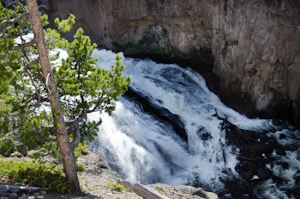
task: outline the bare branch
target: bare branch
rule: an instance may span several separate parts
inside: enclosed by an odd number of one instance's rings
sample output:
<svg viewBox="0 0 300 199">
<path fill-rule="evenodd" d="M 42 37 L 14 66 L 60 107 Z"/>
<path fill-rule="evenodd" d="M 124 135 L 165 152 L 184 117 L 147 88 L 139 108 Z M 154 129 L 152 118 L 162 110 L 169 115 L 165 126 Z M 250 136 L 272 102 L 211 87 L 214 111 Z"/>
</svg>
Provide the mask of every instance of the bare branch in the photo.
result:
<svg viewBox="0 0 300 199">
<path fill-rule="evenodd" d="M 2 31 L 0 35 L 0 39 L 4 38 L 5 34 L 6 31 L 11 29 L 12 27 L 13 26 L 8 26 L 10 27 L 7 27 Z"/>
<path fill-rule="evenodd" d="M 49 98 L 41 97 L 40 101 L 41 99 L 41 102 L 50 102 L 50 99 Z"/>
<path fill-rule="evenodd" d="M 74 129 L 75 133 L 73 142 L 70 143 L 70 147 L 72 151 L 73 150 L 74 152 L 75 148 L 79 145 L 81 139 L 81 135 L 79 127 L 79 123 L 77 119 L 76 121 L 71 123 Z"/>
<path fill-rule="evenodd" d="M 34 96 L 33 96 L 29 99 L 28 99 L 24 106 L 27 107 L 27 106 L 34 98 Z"/>
<path fill-rule="evenodd" d="M 30 61 L 29 57 L 28 57 L 26 52 L 25 49 L 26 48 L 22 48 L 21 50 L 25 57 L 27 61 Z M 25 63 L 25 60 L 24 61 Z"/>
<path fill-rule="evenodd" d="M 17 17 L 13 19 L 7 20 L 5 20 L 0 23 L 0 27 L 4 25 L 5 24 L 13 24 L 21 20 L 29 17 L 29 13 L 25 13 L 25 14 L 20 15 Z"/>
<path fill-rule="evenodd" d="M 21 25 L 18 29 L 19 35 L 21 38 L 22 42 L 26 42 L 25 41 L 22 36 L 21 32 L 21 28 L 22 30 L 25 26 L 28 21 L 29 23 L 29 20 L 27 19 L 23 22 L 22 27 Z"/>
<path fill-rule="evenodd" d="M 18 47 L 17 45 L 15 49 L 18 50 L 26 47 L 33 46 L 31 45 L 35 44 L 36 40 L 35 42 L 35 38 L 32 38 L 34 39 L 29 42 L 20 44 Z"/>
<path fill-rule="evenodd" d="M 15 1 L 16 3 L 17 4 L 24 10 L 22 11 L 29 12 L 29 10 L 27 10 L 23 4 L 18 0 Z"/>
<path fill-rule="evenodd" d="M 38 63 L 39 62 L 39 58 L 37 59 L 36 59 L 32 61 L 28 64 L 25 66 L 25 70 L 29 69 L 32 65 Z"/>
<path fill-rule="evenodd" d="M 28 72 L 28 68 L 34 64 L 39 62 L 39 59 L 37 59 L 33 61 L 32 62 L 25 66 L 25 70 L 29 77 L 33 86 L 34 86 L 38 99 L 38 105 L 40 104 L 41 100 L 41 98 L 37 88 L 33 79 L 29 71 Z"/>
<path fill-rule="evenodd" d="M 37 7 L 39 8 L 43 8 L 47 10 L 49 10 L 49 8 L 45 5 L 41 5 Z"/>
</svg>

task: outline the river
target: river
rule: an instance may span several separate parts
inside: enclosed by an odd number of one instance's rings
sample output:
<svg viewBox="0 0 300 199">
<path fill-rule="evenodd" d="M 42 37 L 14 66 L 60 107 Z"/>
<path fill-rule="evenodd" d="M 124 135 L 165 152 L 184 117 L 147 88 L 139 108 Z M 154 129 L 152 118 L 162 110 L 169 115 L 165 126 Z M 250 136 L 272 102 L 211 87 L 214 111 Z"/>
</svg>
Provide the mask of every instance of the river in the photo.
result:
<svg viewBox="0 0 300 199">
<path fill-rule="evenodd" d="M 290 198 L 289 190 L 300 189 L 299 182 L 300 149 L 292 151 L 287 151 L 285 156 L 277 156 L 275 152 L 271 153 L 278 161 L 287 162 L 289 166 L 288 170 L 277 165 L 267 165 L 274 175 L 284 179 L 284 183 L 276 184 L 271 179 L 262 181 L 256 180 L 256 176 L 250 181 L 243 180 L 234 169 L 238 162 L 237 157 L 232 152 L 238 153 L 238 149 L 226 143 L 224 131 L 221 127 L 222 120 L 214 116 L 216 113 L 241 129 L 262 132 L 278 129 L 273 133 L 269 132 L 268 136 L 278 139 L 280 134 L 291 136 L 300 137 L 300 133 L 292 127 L 281 129 L 273 125 L 271 120 L 261 119 L 250 119 L 243 115 L 224 105 L 219 98 L 207 88 L 206 83 L 201 75 L 189 68 L 182 68 L 175 64 L 159 64 L 149 60 L 127 58 L 123 57 L 122 62 L 126 66 L 122 75 L 131 77 L 130 89 L 135 95 L 144 99 L 158 112 L 160 116 L 145 111 L 146 107 L 134 97 L 126 95 L 120 97 L 116 105 L 116 109 L 110 117 L 105 113 L 94 113 L 88 116 L 90 120 L 101 117 L 102 121 L 96 140 L 89 145 L 94 152 L 102 152 L 105 156 L 111 169 L 117 171 L 124 180 L 146 184 L 158 182 L 173 185 L 182 184 L 200 186 L 207 191 L 212 191 L 220 195 L 220 198 L 233 198 L 232 192 L 225 183 L 235 183 L 244 191 L 240 198 Z M 108 70 L 114 62 L 115 53 L 105 50 L 94 50 L 93 56 L 99 58 L 97 65 Z M 172 122 L 177 124 L 186 134 L 187 141 L 177 134 Z M 292 139 L 280 140 L 280 142 L 286 145 L 296 141 Z M 162 118 L 169 117 L 169 121 Z"/>
</svg>

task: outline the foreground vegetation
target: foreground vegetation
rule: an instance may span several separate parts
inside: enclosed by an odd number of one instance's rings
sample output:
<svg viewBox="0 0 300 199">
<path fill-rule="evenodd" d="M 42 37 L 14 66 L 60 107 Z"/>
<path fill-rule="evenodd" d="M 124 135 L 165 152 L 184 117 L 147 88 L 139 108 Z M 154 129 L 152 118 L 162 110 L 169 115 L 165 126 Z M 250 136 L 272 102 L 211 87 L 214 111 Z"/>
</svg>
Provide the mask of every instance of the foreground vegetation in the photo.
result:
<svg viewBox="0 0 300 199">
<path fill-rule="evenodd" d="M 30 161 L 18 161 L 17 158 L 14 160 L 6 160 L 2 158 L 0 160 L 0 175 L 6 176 L 9 181 L 30 184 L 34 186 L 41 187 L 49 191 L 57 191 L 65 193 L 66 192 L 71 192 L 71 187 L 69 181 L 65 177 L 62 166 L 60 165 Z M 81 172 L 85 170 L 82 165 L 77 165 L 77 172 Z"/>
</svg>

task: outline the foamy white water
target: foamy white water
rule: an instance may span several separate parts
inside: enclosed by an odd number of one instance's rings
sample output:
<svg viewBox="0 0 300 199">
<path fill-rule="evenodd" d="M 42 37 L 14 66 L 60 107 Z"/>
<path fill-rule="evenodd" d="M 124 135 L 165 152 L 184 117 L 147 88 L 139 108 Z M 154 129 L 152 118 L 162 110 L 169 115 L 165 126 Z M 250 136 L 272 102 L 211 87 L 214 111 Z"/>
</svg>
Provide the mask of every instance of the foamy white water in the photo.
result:
<svg viewBox="0 0 300 199">
<path fill-rule="evenodd" d="M 124 76 L 130 76 L 132 80 L 131 89 L 151 102 L 155 107 L 167 109 L 173 114 L 179 116 L 187 133 L 188 143 L 186 143 L 173 131 L 171 127 L 153 116 L 143 112 L 140 106 L 124 97 L 120 97 L 116 110 L 111 117 L 102 113 L 101 117 L 103 121 L 100 127 L 97 140 L 91 144 L 92 149 L 104 153 L 111 168 L 118 171 L 123 178 L 132 182 L 151 183 L 160 182 L 168 184 L 185 184 L 189 181 L 193 181 L 195 176 L 199 177 L 201 184 L 206 185 L 213 190 L 222 189 L 223 185 L 219 178 L 225 179 L 229 176 L 239 179 L 240 178 L 234 168 L 237 163 L 236 156 L 231 154 L 233 149 L 225 144 L 225 133 L 220 130 L 220 125 L 222 121 L 213 116 L 216 110 L 221 117 L 227 117 L 229 121 L 243 129 L 260 131 L 267 130 L 273 127 L 270 120 L 250 119 L 225 106 L 216 95 L 209 91 L 203 78 L 198 74 L 190 69 L 184 69 L 174 64 L 158 64 L 150 60 L 140 60 L 129 58 L 123 58 L 122 61 L 125 65 Z M 93 55 L 99 59 L 97 65 L 108 70 L 114 62 L 115 53 L 105 50 L 95 50 Z M 268 180 L 261 183 L 261 188 L 265 186 L 265 191 L 260 191 L 263 198 L 287 197 L 281 189 L 275 188 L 272 180 Z M 293 178 L 299 166 L 291 166 L 290 171 L 286 171 L 282 174 L 279 168 L 274 168 L 274 173 L 279 176 L 283 175 Z M 286 158 L 299 165 L 295 154 L 287 154 Z M 286 187 L 292 187 L 295 181 L 291 180 Z M 96 114 L 89 118 L 100 117 Z M 202 140 L 204 134 L 208 139 Z"/>
</svg>

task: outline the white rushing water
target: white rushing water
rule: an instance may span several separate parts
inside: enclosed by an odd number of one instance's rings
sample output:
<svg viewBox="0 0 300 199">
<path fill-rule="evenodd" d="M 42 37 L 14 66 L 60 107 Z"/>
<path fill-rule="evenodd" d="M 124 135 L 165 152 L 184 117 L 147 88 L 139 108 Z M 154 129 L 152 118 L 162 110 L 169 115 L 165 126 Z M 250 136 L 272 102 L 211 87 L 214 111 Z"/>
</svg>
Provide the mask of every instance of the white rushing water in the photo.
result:
<svg viewBox="0 0 300 199">
<path fill-rule="evenodd" d="M 242 129 L 259 131 L 266 130 L 273 127 L 270 120 L 250 119 L 225 106 L 216 95 L 209 91 L 203 78 L 191 69 L 184 69 L 174 64 L 158 64 L 150 60 L 140 60 L 124 57 L 122 61 L 125 65 L 124 76 L 130 76 L 132 80 L 130 88 L 148 100 L 156 107 L 166 109 L 180 118 L 188 137 L 188 143 L 184 142 L 173 130 L 171 126 L 144 112 L 142 108 L 137 104 L 124 97 L 120 97 L 113 115 L 101 114 L 102 121 L 96 141 L 90 144 L 93 150 L 102 152 L 106 157 L 111 168 L 118 171 L 122 178 L 131 182 L 150 183 L 160 182 L 173 185 L 178 184 L 185 184 L 200 179 L 200 185 L 208 187 L 212 190 L 220 190 L 225 186 L 219 179 L 228 177 L 241 179 L 234 168 L 237 163 L 236 156 L 230 153 L 233 149 L 225 144 L 225 133 L 221 131 L 220 125 L 222 121 L 213 116 L 216 110 L 221 117 L 227 117 L 229 121 Z M 105 50 L 95 50 L 93 56 L 99 58 L 97 65 L 108 70 L 114 62 L 115 53 Z M 262 184 L 259 188 L 266 187 L 262 194 L 266 198 L 281 197 L 286 198 L 284 192 L 278 189 L 273 190 L 275 185 L 269 180 Z M 285 172 L 289 177 L 294 176 L 298 167 L 294 166 L 290 172 Z M 285 158 L 291 158 L 297 165 L 297 154 L 288 154 Z M 95 113 L 89 119 L 101 117 Z"/>
</svg>

